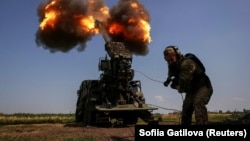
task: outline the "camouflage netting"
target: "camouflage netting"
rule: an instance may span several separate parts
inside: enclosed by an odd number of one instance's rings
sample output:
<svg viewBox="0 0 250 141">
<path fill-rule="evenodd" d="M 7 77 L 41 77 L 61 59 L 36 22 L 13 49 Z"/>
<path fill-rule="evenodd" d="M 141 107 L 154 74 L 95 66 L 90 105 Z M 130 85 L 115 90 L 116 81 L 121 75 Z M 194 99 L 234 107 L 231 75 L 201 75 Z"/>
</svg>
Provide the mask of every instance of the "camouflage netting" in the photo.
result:
<svg viewBox="0 0 250 141">
<path fill-rule="evenodd" d="M 132 58 L 132 53 L 128 50 L 124 44 L 125 43 L 119 42 L 107 42 L 106 47 L 105 45 L 106 50 L 108 53 L 110 57 L 117 57 L 121 56 L 125 58 Z"/>
</svg>

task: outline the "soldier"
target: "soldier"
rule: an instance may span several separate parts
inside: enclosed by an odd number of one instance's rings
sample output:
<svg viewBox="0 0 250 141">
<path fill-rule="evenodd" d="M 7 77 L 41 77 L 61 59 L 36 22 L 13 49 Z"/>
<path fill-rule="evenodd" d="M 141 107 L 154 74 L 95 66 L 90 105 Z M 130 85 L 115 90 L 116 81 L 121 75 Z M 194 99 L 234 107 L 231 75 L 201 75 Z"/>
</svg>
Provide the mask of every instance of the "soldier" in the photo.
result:
<svg viewBox="0 0 250 141">
<path fill-rule="evenodd" d="M 186 93 L 185 99 L 184 99 L 182 107 L 182 111 L 181 124 L 184 125 L 191 125 L 192 121 L 192 117 L 193 111 L 195 114 L 195 121 L 197 125 L 201 125 L 208 124 L 208 115 L 206 106 L 208 103 L 213 92 L 213 89 L 209 77 L 206 75 L 204 66 L 198 58 L 193 54 L 189 53 L 185 55 L 181 54 L 177 47 L 173 46 L 167 46 L 164 51 L 164 58 L 168 64 L 168 76 L 166 80 L 163 85 L 167 87 L 171 82 L 171 88 L 178 90 L 179 93 Z"/>
</svg>

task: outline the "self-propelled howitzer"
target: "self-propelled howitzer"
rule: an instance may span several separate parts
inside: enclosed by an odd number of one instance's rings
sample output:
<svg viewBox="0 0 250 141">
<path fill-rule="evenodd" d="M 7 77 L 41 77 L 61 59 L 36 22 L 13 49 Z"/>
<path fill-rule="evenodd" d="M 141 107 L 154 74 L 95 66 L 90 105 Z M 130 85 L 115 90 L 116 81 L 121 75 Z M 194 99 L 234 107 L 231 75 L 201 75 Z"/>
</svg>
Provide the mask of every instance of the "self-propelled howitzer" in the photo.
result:
<svg viewBox="0 0 250 141">
<path fill-rule="evenodd" d="M 86 125 L 108 125 L 121 124 L 123 125 L 136 124 L 139 118 L 148 123 L 157 123 L 153 117 L 152 111 L 158 108 L 148 106 L 145 102 L 145 99 L 141 88 L 141 84 L 140 80 L 134 80 L 134 70 L 131 68 L 132 64 L 133 54 L 128 50 L 123 42 L 114 42 L 105 40 L 106 42 L 105 46 L 105 50 L 107 53 L 106 57 L 100 58 L 98 67 L 101 72 L 100 79 L 96 80 L 83 80 L 77 93 L 78 97 L 76 106 L 76 110 L 75 114 L 76 122 L 82 122 Z"/>
</svg>

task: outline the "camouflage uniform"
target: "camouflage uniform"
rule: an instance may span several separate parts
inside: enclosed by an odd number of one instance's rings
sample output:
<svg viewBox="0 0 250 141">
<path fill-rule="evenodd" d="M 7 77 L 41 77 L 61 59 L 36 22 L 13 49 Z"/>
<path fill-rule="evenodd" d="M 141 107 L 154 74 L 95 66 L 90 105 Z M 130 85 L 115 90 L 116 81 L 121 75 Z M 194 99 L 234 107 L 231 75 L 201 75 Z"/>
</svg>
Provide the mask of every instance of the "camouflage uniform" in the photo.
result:
<svg viewBox="0 0 250 141">
<path fill-rule="evenodd" d="M 190 58 L 184 57 L 182 54 L 175 64 L 169 66 L 168 78 L 169 78 L 173 77 L 171 87 L 178 90 L 178 92 L 182 93 L 186 93 L 186 96 L 183 102 L 182 111 L 182 115 L 181 124 L 184 125 L 191 125 L 193 111 L 195 115 L 196 124 L 200 125 L 207 124 L 208 122 L 208 117 L 206 105 L 207 105 L 213 92 L 213 89 L 209 78 L 206 74 L 201 65 L 199 64 L 194 60 Z"/>
</svg>

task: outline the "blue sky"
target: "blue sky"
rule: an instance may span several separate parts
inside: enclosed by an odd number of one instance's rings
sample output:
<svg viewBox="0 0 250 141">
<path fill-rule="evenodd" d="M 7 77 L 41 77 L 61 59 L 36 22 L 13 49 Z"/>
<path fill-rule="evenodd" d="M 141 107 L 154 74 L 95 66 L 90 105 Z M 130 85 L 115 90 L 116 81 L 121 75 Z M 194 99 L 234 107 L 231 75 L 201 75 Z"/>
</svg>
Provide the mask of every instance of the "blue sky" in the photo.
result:
<svg viewBox="0 0 250 141">
<path fill-rule="evenodd" d="M 214 92 L 209 104 L 207 106 L 209 111 L 229 110 L 232 111 L 237 110 L 250 109 L 249 99 L 250 101 L 250 66 L 248 62 L 250 50 L 250 0 L 162 0 L 160 1 L 146 0 L 139 1 L 144 5 L 150 14 L 151 35 L 152 41 L 149 45 L 149 52 L 146 56 L 134 55 L 132 68 L 136 70 L 134 80 L 141 80 L 143 92 L 147 103 L 171 109 L 181 110 L 182 102 L 182 97 L 178 92 L 170 88 L 167 88 L 157 81 L 165 81 L 167 73 L 167 65 L 163 58 L 163 51 L 166 46 L 171 45 L 177 45 L 182 53 L 194 52 L 201 59 L 205 66 L 214 88 Z M 35 35 L 39 25 L 37 10 L 38 5 L 46 0 L 30 0 L 22 1 L 10 0 L 8 1 L 2 1 L 0 7 L 0 74 L 0 113 L 74 113 L 76 104 L 77 96 L 76 92 L 80 85 L 81 81 L 91 79 L 98 79 L 101 72 L 98 71 L 98 66 L 99 58 L 105 56 L 104 45 L 104 41 L 100 35 L 94 36 L 91 40 L 87 42 L 87 46 L 84 51 L 80 52 L 75 48 L 66 53 L 61 52 L 51 53 L 42 47 L 38 47 L 35 41 Z M 111 7 L 119 2 L 114 0 L 106 0 L 107 7 Z M 172 112 L 171 110 L 158 109 L 157 112 L 165 113 Z M 142 74 L 148 75 L 149 79 Z"/>
</svg>

